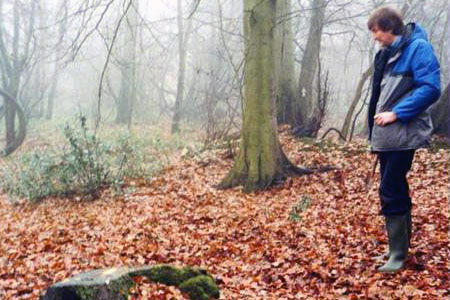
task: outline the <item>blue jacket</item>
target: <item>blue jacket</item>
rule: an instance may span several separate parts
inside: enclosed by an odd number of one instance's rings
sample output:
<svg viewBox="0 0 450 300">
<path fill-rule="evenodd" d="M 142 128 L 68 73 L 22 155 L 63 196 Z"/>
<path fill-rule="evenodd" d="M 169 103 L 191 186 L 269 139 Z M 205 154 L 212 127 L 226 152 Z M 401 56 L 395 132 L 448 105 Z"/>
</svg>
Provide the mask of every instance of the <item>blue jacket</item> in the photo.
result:
<svg viewBox="0 0 450 300">
<path fill-rule="evenodd" d="M 415 149 L 428 146 L 431 137 L 432 127 L 431 118 L 427 108 L 439 98 L 441 92 L 440 85 L 440 68 L 432 47 L 428 41 L 425 31 L 417 24 L 411 23 L 406 25 L 405 32 L 400 41 L 392 46 L 383 49 L 378 52 L 375 58 L 374 72 L 371 98 L 369 106 L 369 137 L 371 145 L 373 151 L 391 151 Z M 398 121 L 385 126 L 379 126 L 375 124 L 373 118 L 376 113 L 391 111 L 396 113 Z"/>
</svg>

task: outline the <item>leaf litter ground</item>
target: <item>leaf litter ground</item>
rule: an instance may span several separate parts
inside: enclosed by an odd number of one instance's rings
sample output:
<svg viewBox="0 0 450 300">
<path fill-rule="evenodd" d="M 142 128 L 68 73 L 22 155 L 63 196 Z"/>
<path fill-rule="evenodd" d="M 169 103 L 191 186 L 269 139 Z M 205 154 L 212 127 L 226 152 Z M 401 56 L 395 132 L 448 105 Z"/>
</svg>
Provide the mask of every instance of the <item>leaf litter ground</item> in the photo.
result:
<svg viewBox="0 0 450 300">
<path fill-rule="evenodd" d="M 367 192 L 365 179 L 372 167 L 374 156 L 367 152 L 364 142 L 344 144 L 300 142 L 282 135 L 283 146 L 290 159 L 299 166 L 332 165 L 340 167 L 337 171 L 289 179 L 267 191 L 245 194 L 238 189 L 221 191 L 214 188 L 233 165 L 220 151 L 212 151 L 200 157 L 182 158 L 150 183 L 130 182 L 133 189 L 119 199 L 111 197 L 107 190 L 100 200 L 93 202 L 75 201 L 71 199 L 48 199 L 38 204 L 10 205 L 4 195 L 0 201 L 0 299 L 36 299 L 53 283 L 91 269 L 125 265 L 130 266 L 162 263 L 203 266 L 215 277 L 221 289 L 221 299 L 444 299 L 449 297 L 449 167 L 448 150 L 421 150 L 417 152 L 409 179 L 414 206 L 412 247 L 406 270 L 394 275 L 377 273 L 376 269 L 380 264 L 371 258 L 385 252 L 387 243 L 379 208 L 377 192 L 378 179 Z M 138 278 L 138 284 L 131 292 L 130 299 L 186 299 L 179 291 Z M 292 218 L 293 210 L 306 196 L 312 200 Z"/>
</svg>

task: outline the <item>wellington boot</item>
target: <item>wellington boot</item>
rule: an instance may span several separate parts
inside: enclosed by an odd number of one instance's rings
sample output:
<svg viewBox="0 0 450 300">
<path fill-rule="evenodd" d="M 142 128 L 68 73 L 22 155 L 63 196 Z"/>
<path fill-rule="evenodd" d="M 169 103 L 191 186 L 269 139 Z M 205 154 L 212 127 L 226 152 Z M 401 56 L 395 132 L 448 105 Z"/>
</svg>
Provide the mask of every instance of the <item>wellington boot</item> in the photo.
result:
<svg viewBox="0 0 450 300">
<path fill-rule="evenodd" d="M 389 258 L 387 262 L 377 270 L 380 272 L 396 272 L 400 270 L 404 267 L 405 262 L 407 258 L 408 250 L 408 221 L 407 214 L 403 215 L 393 216 L 386 216 L 386 226 L 388 235 L 389 245 Z"/>
<path fill-rule="evenodd" d="M 406 215 L 407 221 L 408 243 L 408 248 L 412 247 L 411 246 L 412 225 L 412 220 L 411 211 L 410 209 Z M 380 255 L 373 257 L 373 260 L 377 261 L 381 261 L 389 259 L 390 255 L 390 251 L 388 251 Z"/>
<path fill-rule="evenodd" d="M 390 255 L 390 253 L 388 250 L 387 252 L 377 256 L 373 257 L 372 259 L 378 262 L 379 262 L 389 259 Z"/>
</svg>

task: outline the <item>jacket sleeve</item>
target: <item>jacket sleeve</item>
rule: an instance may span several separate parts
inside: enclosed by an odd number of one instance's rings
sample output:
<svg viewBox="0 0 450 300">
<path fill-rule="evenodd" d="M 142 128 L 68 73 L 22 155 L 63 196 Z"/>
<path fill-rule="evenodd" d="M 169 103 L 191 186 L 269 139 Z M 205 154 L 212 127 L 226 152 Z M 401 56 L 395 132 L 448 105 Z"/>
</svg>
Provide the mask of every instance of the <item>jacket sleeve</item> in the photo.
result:
<svg viewBox="0 0 450 300">
<path fill-rule="evenodd" d="M 413 77 L 415 87 L 411 95 L 404 99 L 394 106 L 392 110 L 401 122 L 407 122 L 425 110 L 439 98 L 441 93 L 440 80 L 440 67 L 433 50 L 432 45 L 426 41 L 422 40 L 417 43 L 411 58 L 411 70 Z"/>
</svg>

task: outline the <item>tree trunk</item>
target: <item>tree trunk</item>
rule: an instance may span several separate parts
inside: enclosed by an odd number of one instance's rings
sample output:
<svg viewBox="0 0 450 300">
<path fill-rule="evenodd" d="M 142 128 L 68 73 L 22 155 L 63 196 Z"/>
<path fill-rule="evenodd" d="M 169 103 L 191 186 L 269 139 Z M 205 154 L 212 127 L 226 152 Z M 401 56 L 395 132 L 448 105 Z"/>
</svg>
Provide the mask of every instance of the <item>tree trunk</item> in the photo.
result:
<svg viewBox="0 0 450 300">
<path fill-rule="evenodd" d="M 125 67 L 122 67 L 120 71 L 121 75 L 120 88 L 119 95 L 117 103 L 117 113 L 115 123 L 118 124 L 128 124 L 130 116 L 131 99 L 131 84 L 129 76 L 131 71 L 125 69 L 129 66 Z"/>
<path fill-rule="evenodd" d="M 240 151 L 232 169 L 219 185 L 219 188 L 227 188 L 240 185 L 244 185 L 244 192 L 249 192 L 266 188 L 275 182 L 298 170 L 290 163 L 282 151 L 278 136 L 275 103 L 275 70 L 274 47 L 274 29 L 276 14 L 276 5 L 274 0 L 244 0 L 244 9 L 245 65 L 244 76 L 244 99 L 243 122 L 241 133 Z"/>
<path fill-rule="evenodd" d="M 450 121 L 447 116 L 447 131 L 448 133 L 447 135 L 450 139 Z M 450 47 L 447 47 L 447 61 L 449 67 L 450 65 Z M 447 95 L 445 99 L 444 97 L 444 101 L 447 101 L 447 103 L 450 103 L 450 95 L 448 93 L 448 85 L 447 88 Z M 449 33 L 450 31 L 450 22 L 447 22 L 447 33 Z M 449 117 L 450 115 L 450 104 L 449 104 L 447 108 L 447 113 Z M 448 5 L 448 9 L 447 13 L 448 13 L 447 17 L 449 18 L 450 14 L 450 5 Z M 448 71 L 450 72 L 450 68 Z M 448 74 L 449 76 L 450 78 L 450 74 Z"/>
<path fill-rule="evenodd" d="M 277 16 L 275 28 L 275 67 L 276 89 L 277 117 L 278 123 L 288 123 L 292 124 L 294 120 L 295 88 L 295 83 L 294 42 L 293 37 L 291 15 L 291 0 L 277 0 Z"/>
<path fill-rule="evenodd" d="M 5 101 L 5 115 L 6 135 L 6 144 L 5 148 L 10 148 L 14 142 L 15 140 L 15 127 L 16 113 L 15 108 L 11 102 L 9 102 Z"/>
<path fill-rule="evenodd" d="M 33 1 L 28 9 L 29 19 L 24 31 L 25 35 L 22 36 L 21 27 L 25 14 L 21 14 L 21 5 L 20 1 L 16 0 L 13 3 L 12 34 L 7 32 L 3 17 L 3 1 L 0 1 L 0 57 L 2 86 L 0 89 L 0 95 L 5 99 L 5 116 L 6 138 L 6 146 L 1 153 L 6 155 L 11 153 L 21 145 L 26 135 L 26 120 L 23 110 L 19 104 L 18 98 L 21 79 L 24 69 L 30 58 L 30 48 L 34 31 L 34 22 L 37 3 Z"/>
<path fill-rule="evenodd" d="M 19 2 L 16 0 L 13 7 L 14 13 L 14 29 L 12 61 L 12 69 L 10 74 L 9 84 L 7 92 L 11 95 L 12 98 L 17 99 L 19 89 L 20 81 L 20 64 L 19 51 L 20 29 L 20 23 Z M 11 147 L 14 142 L 15 138 L 15 129 L 16 111 L 14 105 L 9 101 L 5 101 L 5 106 L 6 144 L 6 148 Z"/>
<path fill-rule="evenodd" d="M 17 115 L 18 125 L 18 130 L 17 134 L 14 130 L 13 138 L 10 142 L 6 144 L 5 148 L 2 150 L 1 155 L 8 155 L 15 151 L 23 142 L 25 138 L 26 134 L 26 120 L 25 115 L 22 109 L 16 100 L 16 99 L 0 88 L 0 96 L 2 96 L 5 102 L 5 106 L 9 109 L 14 112 L 14 121 Z M 8 110 L 5 112 L 8 113 Z M 15 123 L 14 126 L 15 129 Z"/>
<path fill-rule="evenodd" d="M 318 61 L 321 44 L 321 39 L 327 1 L 325 0 L 314 0 L 313 3 L 312 14 L 307 42 L 302 60 L 300 77 L 299 77 L 297 101 L 295 108 L 295 113 L 296 119 L 294 124 L 292 124 L 296 129 L 297 136 L 301 136 L 316 137 L 320 124 L 320 110 L 318 98 L 314 95 L 313 83 L 315 78 L 318 65 Z"/>
<path fill-rule="evenodd" d="M 181 112 L 183 100 L 184 92 L 185 71 L 186 67 L 186 57 L 187 51 L 186 47 L 187 45 L 188 33 L 184 33 L 183 15 L 182 0 L 177 0 L 177 7 L 178 15 L 177 19 L 178 25 L 178 42 L 179 60 L 179 64 L 177 86 L 177 91 L 176 100 L 174 108 L 174 116 L 173 114 L 171 133 L 176 133 L 180 131 L 179 125 L 181 117 Z"/>
<path fill-rule="evenodd" d="M 208 62 L 207 70 L 211 70 L 211 76 L 208 76 L 208 82 L 205 83 L 205 96 L 203 101 L 205 109 L 206 121 L 205 127 L 206 131 L 206 142 L 214 141 L 217 137 L 218 131 L 218 124 L 220 121 L 215 114 L 218 101 L 219 101 L 219 89 L 220 89 L 218 80 L 220 73 L 224 68 L 222 61 L 216 56 L 212 56 L 209 52 L 207 57 L 198 55 L 199 60 L 206 58 Z M 209 35 L 209 39 L 214 50 L 215 49 L 220 49 L 219 37 L 220 33 L 217 28 L 211 28 L 211 31 Z M 213 0 L 210 5 L 211 11 L 217 11 L 219 4 Z M 210 22 L 215 22 L 215 16 L 211 13 Z M 200 66 L 203 62 L 199 61 L 196 63 Z"/>
<path fill-rule="evenodd" d="M 363 74 L 357 86 L 356 92 L 347 112 L 346 116 L 341 132 L 344 138 L 347 140 L 349 134 L 352 121 L 352 118 L 354 114 L 354 112 L 358 103 L 361 98 L 364 86 L 367 80 L 372 76 L 374 65 L 372 64 Z"/>
<path fill-rule="evenodd" d="M 46 120 L 50 120 L 53 118 L 54 106 L 54 100 L 56 95 L 56 91 L 58 84 L 58 77 L 59 79 L 58 72 L 58 64 L 55 60 L 53 74 L 51 78 L 52 78 L 52 82 L 51 82 L 49 94 L 47 102 L 46 114 L 45 116 Z"/>
<path fill-rule="evenodd" d="M 431 115 L 433 122 L 433 133 L 448 136 L 449 134 L 449 99 L 450 101 L 449 94 L 449 82 L 447 85 L 439 100 L 431 107 Z"/>
<path fill-rule="evenodd" d="M 35 89 L 34 98 L 32 102 L 35 103 L 38 101 L 37 106 L 36 117 L 40 119 L 44 117 L 45 110 L 44 101 L 44 97 L 46 89 L 47 84 L 46 73 L 47 75 L 46 54 L 47 56 L 45 47 L 47 47 L 48 43 L 48 35 L 47 24 L 46 5 L 45 1 L 40 0 L 35 2 L 38 6 L 38 23 L 39 32 L 37 44 L 37 52 L 38 60 L 36 68 Z"/>
<path fill-rule="evenodd" d="M 120 69 L 121 75 L 121 79 L 119 95 L 117 103 L 117 113 L 115 122 L 118 124 L 124 124 L 131 125 L 133 105 L 136 97 L 136 51 L 137 29 L 137 16 L 136 9 L 137 1 L 135 1 L 132 7 L 127 11 L 126 20 L 126 26 L 122 35 L 124 48 L 122 58 L 122 64 Z"/>
<path fill-rule="evenodd" d="M 447 60 L 444 58 L 447 53 L 448 49 L 450 45 L 449 41 L 450 31 L 450 3 L 447 2 L 447 9 L 446 20 L 444 25 L 444 29 L 442 35 L 436 48 L 440 63 L 443 82 L 449 82 L 450 76 L 450 57 L 447 57 Z"/>
<path fill-rule="evenodd" d="M 62 50 L 61 43 L 65 34 L 67 33 L 67 25 L 68 13 L 67 6 L 63 5 L 61 8 L 63 16 L 60 22 L 58 29 L 59 36 L 58 37 L 58 42 L 56 45 L 54 55 L 55 59 L 53 73 L 51 79 L 50 91 L 49 93 L 46 112 L 46 119 L 50 121 L 53 117 L 55 98 L 59 80 L 59 69 L 60 69 L 58 61 L 60 59 Z"/>
</svg>

